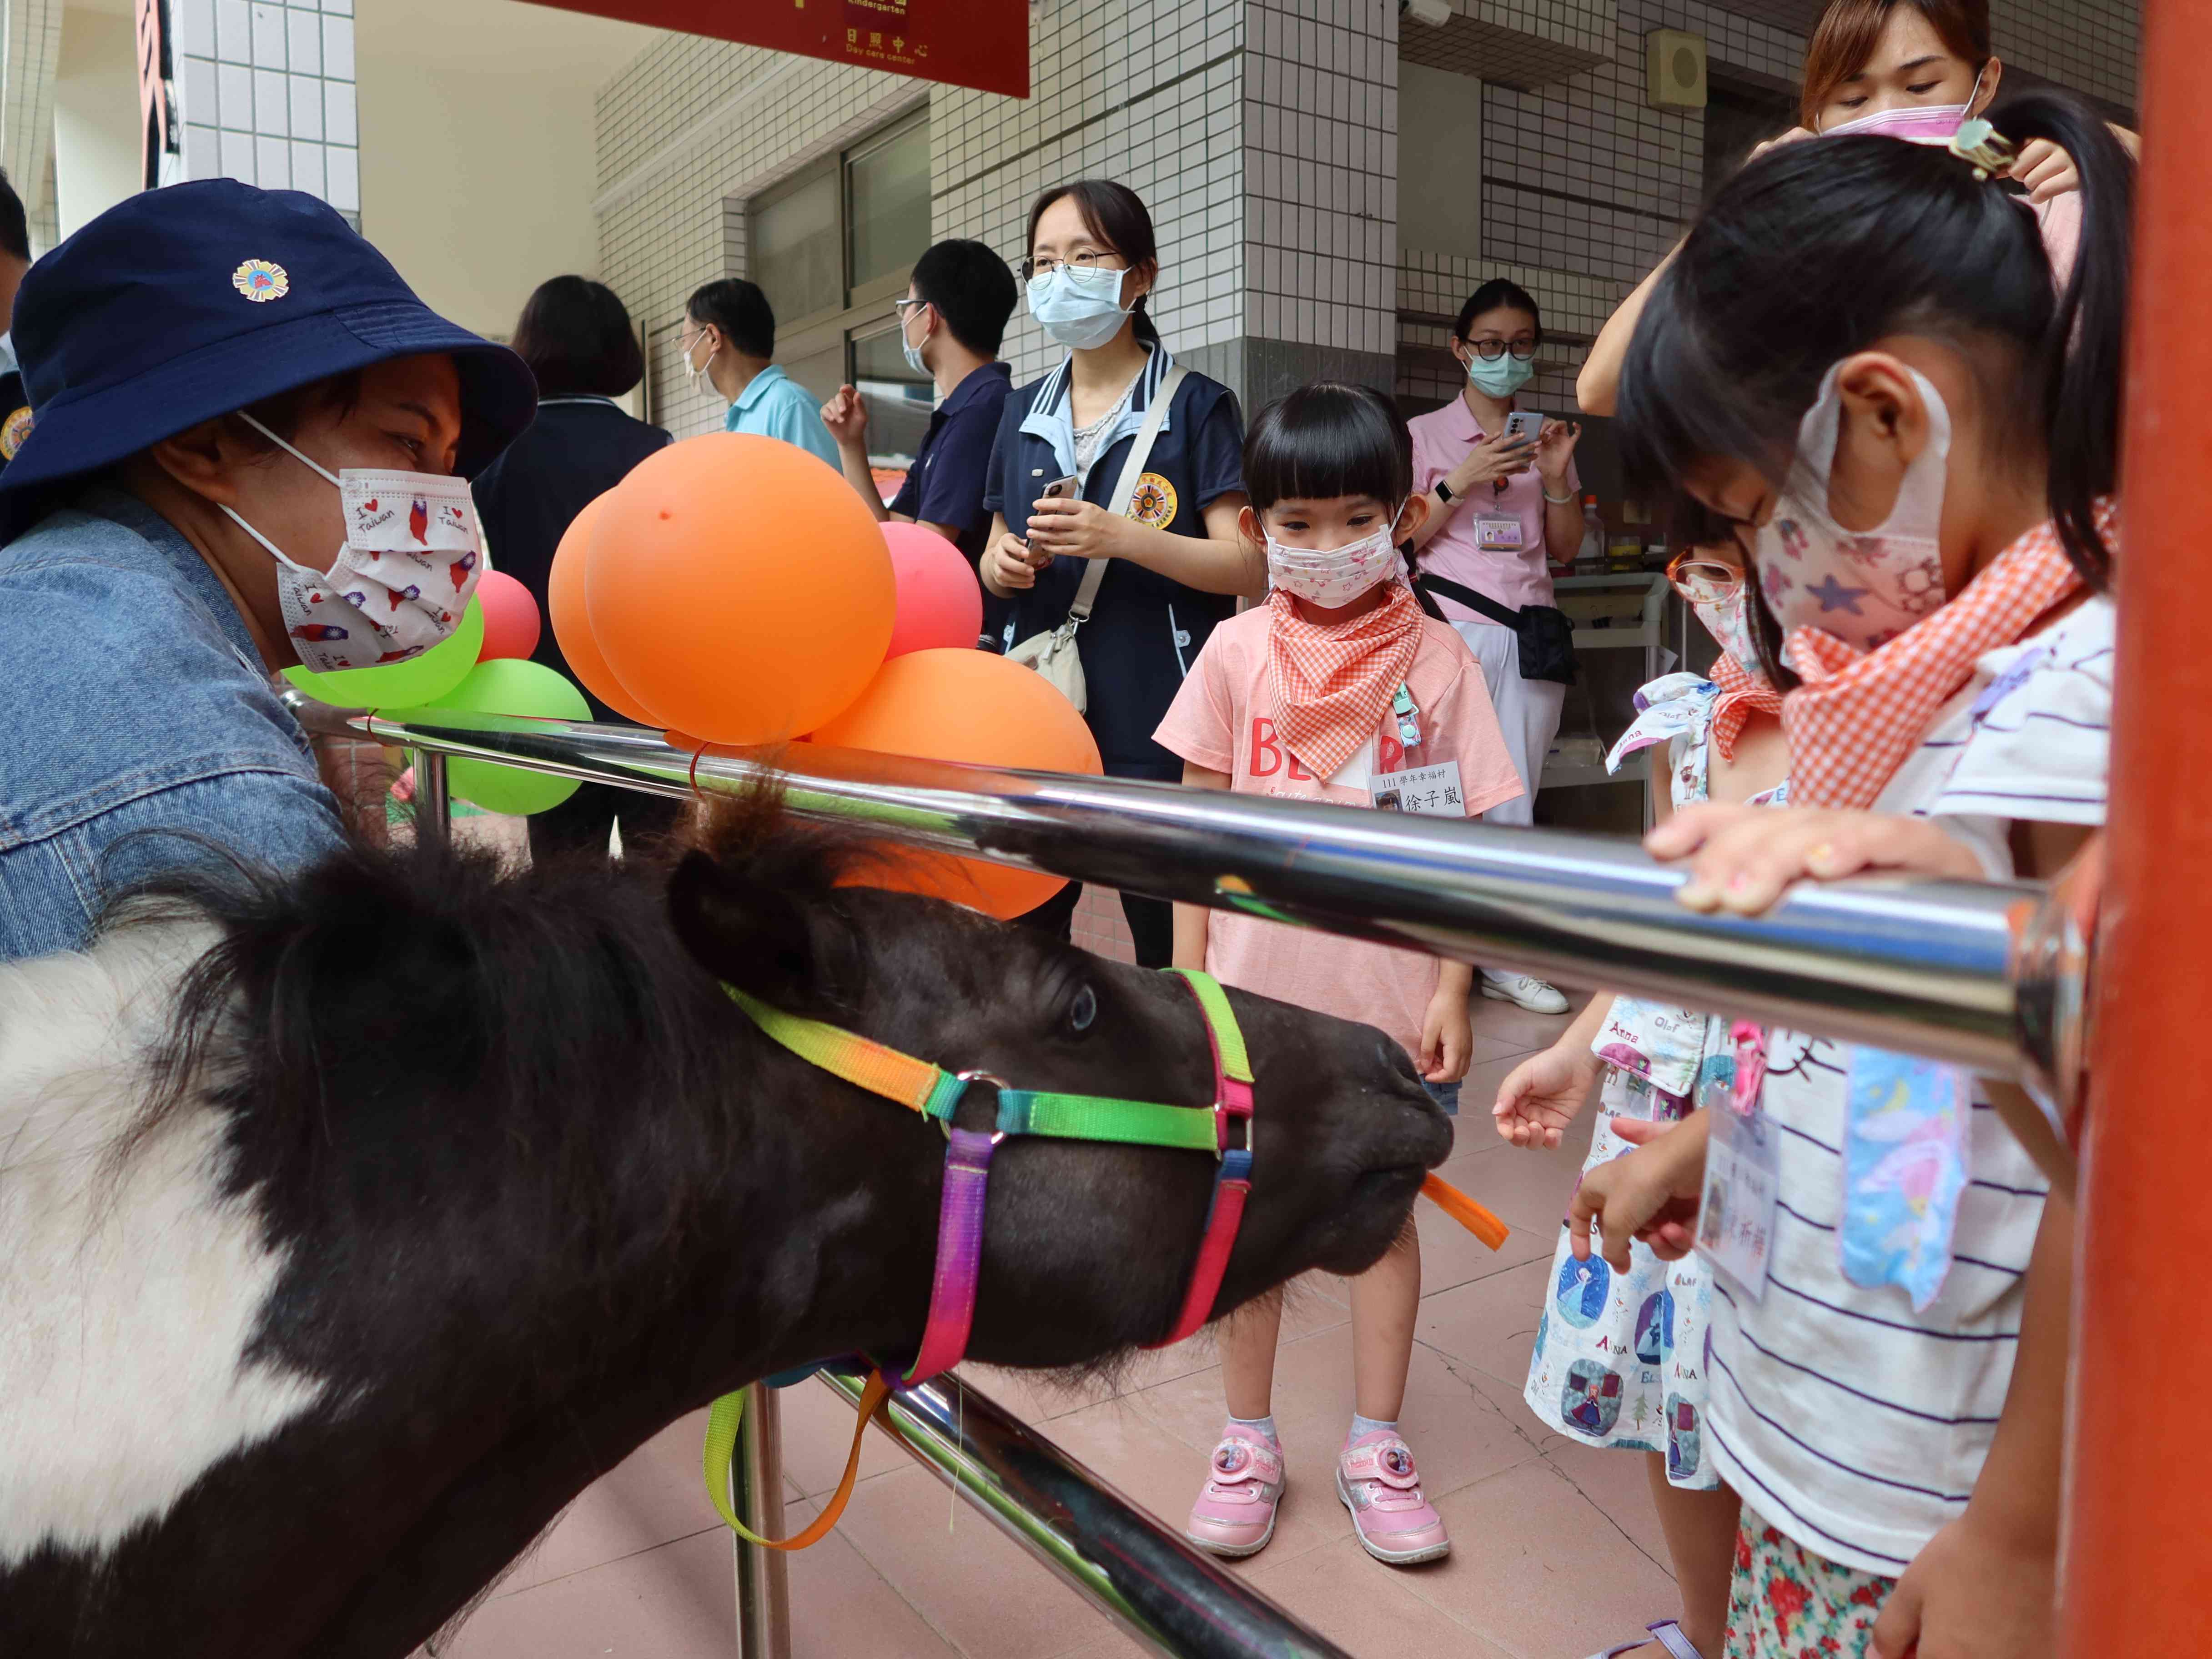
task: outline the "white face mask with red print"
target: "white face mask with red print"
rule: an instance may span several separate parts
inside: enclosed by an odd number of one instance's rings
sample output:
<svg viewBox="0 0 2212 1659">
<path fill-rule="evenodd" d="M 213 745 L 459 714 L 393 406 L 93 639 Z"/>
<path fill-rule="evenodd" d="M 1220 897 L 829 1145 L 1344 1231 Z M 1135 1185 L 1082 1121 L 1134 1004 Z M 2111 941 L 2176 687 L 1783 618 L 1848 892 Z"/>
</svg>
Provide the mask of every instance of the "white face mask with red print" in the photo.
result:
<svg viewBox="0 0 2212 1659">
<path fill-rule="evenodd" d="M 239 416 L 337 489 L 342 497 L 346 539 L 327 573 L 297 563 L 227 505 L 221 509 L 276 560 L 279 601 L 287 632 L 306 668 L 318 673 L 398 662 L 417 656 L 453 635 L 477 587 L 483 566 L 481 531 L 467 483 L 459 477 L 410 471 L 344 469 L 335 476 L 246 414 Z"/>
<path fill-rule="evenodd" d="M 1285 545 L 1270 533 L 1266 534 L 1266 551 L 1270 585 L 1318 607 L 1331 610 L 1345 606 L 1370 589 L 1397 574 L 1401 560 L 1395 541 L 1397 523 L 1403 512 L 1402 507 L 1389 526 L 1334 550 L 1312 550 Z"/>
</svg>

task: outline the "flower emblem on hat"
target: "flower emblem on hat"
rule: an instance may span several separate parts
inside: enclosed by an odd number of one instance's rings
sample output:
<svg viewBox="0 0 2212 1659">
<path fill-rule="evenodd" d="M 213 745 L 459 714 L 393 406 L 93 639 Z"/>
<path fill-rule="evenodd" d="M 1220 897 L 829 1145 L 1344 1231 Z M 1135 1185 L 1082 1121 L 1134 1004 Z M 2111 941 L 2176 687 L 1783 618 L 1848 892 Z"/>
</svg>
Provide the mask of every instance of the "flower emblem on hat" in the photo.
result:
<svg viewBox="0 0 2212 1659">
<path fill-rule="evenodd" d="M 289 276 L 281 265 L 266 259 L 251 258 L 242 262 L 233 272 L 232 283 L 234 289 L 249 301 L 262 303 L 283 299 L 289 291 Z"/>
</svg>

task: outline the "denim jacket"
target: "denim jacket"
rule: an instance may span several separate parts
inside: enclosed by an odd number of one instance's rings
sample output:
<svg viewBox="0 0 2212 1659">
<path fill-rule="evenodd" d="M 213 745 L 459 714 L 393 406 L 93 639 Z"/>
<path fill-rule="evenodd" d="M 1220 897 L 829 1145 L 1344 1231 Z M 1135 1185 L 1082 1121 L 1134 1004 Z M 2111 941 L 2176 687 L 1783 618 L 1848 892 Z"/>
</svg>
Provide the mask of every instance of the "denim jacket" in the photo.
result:
<svg viewBox="0 0 2212 1659">
<path fill-rule="evenodd" d="M 307 734 L 276 700 L 246 628 L 219 579 L 180 534 L 135 496 L 97 489 L 0 550 L 0 962 L 83 947 L 108 894 L 184 865 L 224 862 L 195 836 L 261 869 L 301 869 L 340 845 L 343 834 L 336 802 L 322 785 Z"/>
</svg>

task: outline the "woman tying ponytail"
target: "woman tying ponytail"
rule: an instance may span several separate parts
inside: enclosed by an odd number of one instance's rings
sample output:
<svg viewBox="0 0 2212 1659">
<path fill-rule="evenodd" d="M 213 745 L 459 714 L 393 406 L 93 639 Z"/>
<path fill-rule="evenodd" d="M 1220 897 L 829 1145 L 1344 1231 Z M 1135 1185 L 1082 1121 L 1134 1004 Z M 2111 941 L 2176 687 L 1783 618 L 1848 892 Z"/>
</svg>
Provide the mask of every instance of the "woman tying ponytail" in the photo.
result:
<svg viewBox="0 0 2212 1659">
<path fill-rule="evenodd" d="M 1800 104 L 1800 125 L 1753 150 L 1753 158 L 1778 146 L 1814 137 L 1876 135 L 1937 146 L 1948 142 L 1965 120 L 1986 115 L 1998 94 L 2004 67 L 1993 51 L 1988 0 L 1828 0 L 1808 42 Z M 2021 146 L 2008 174 L 2035 211 L 2054 264 L 2063 277 L 2078 235 L 2080 174 L 2071 155 L 2062 146 L 2038 139 Z M 1577 400 L 1586 414 L 1615 414 L 1624 355 L 1654 285 L 1674 256 L 1671 255 L 1620 307 L 1601 330 L 1577 379 Z M 2132 153 L 2136 135 L 2112 128 Z"/>
<path fill-rule="evenodd" d="M 2104 818 L 2114 611 L 2104 593 L 2112 550 L 2134 168 L 2123 146 L 2081 102 L 2038 93 L 2008 108 L 2007 133 L 2067 151 L 2081 176 L 2082 237 L 2062 295 L 2033 215 L 2000 185 L 2008 150 L 1972 123 L 1946 148 L 1850 137 L 1775 149 L 1724 188 L 1653 291 L 1624 366 L 1620 437 L 1632 488 L 1680 496 L 1689 540 L 1732 530 L 1746 552 L 1756 649 L 1783 697 L 1790 807 L 1687 806 L 1647 839 L 1654 854 L 1689 861 L 1691 908 L 1760 913 L 1791 883 L 1882 869 L 1972 878 L 2051 874 Z M 1587 1175 L 1570 1218 L 1580 1252 L 1595 1223 L 1607 1261 L 1626 1268 L 1632 1237 L 1677 1255 L 1692 1240 L 1716 1275 L 1709 1337 L 1708 1450 L 1742 1504 L 1726 1654 L 1978 1659 L 2050 1652 L 2072 1216 L 1989 1103 L 2023 1113 L 2007 1085 L 1891 1054 L 1738 1023 L 1680 1124 L 1616 1124 L 1639 1149 Z"/>
</svg>

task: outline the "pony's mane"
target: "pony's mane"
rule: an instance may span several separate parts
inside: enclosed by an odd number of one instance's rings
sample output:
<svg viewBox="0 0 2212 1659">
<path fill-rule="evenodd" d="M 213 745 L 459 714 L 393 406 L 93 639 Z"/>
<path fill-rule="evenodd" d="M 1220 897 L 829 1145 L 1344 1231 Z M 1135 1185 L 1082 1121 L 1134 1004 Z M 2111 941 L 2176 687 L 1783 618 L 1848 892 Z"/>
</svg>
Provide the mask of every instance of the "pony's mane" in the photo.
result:
<svg viewBox="0 0 2212 1659">
<path fill-rule="evenodd" d="M 352 841 L 313 868 L 288 876 L 213 860 L 115 896 L 101 931 L 191 921 L 215 924 L 219 939 L 181 981 L 166 1036 L 152 1057 L 147 1103 L 114 1149 L 122 1159 L 190 1098 L 211 1088 L 326 1110 L 331 1069 L 380 1043 L 403 1070 L 432 1051 L 483 1079 L 482 1106 L 605 1091 L 619 1078 L 621 1098 L 599 1103 L 619 1120 L 643 1099 L 678 1100 L 721 1067 L 697 1010 L 720 1006 L 712 978 L 688 956 L 668 922 L 664 898 L 671 862 L 694 850 L 802 902 L 818 901 L 870 854 L 866 838 L 844 827 L 808 824 L 788 814 L 772 786 L 700 804 L 665 849 L 617 863 L 599 856 L 567 856 L 517 872 L 488 851 L 443 845 L 386 848 Z M 574 1017 L 580 1008 L 612 1017 L 583 1025 Z M 619 1039 L 620 1060 L 601 1050 Z"/>
</svg>

